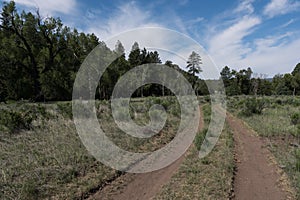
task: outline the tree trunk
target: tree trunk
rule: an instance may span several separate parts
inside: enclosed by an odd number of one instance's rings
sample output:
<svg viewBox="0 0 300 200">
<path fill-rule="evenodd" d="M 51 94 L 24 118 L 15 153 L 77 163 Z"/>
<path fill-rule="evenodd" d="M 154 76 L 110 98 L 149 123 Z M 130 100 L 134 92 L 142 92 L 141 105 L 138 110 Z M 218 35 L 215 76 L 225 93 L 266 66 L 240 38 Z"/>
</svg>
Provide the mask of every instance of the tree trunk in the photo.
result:
<svg viewBox="0 0 300 200">
<path fill-rule="evenodd" d="M 295 96 L 296 92 L 296 88 L 294 86 L 293 92 L 293 96 Z"/>
</svg>

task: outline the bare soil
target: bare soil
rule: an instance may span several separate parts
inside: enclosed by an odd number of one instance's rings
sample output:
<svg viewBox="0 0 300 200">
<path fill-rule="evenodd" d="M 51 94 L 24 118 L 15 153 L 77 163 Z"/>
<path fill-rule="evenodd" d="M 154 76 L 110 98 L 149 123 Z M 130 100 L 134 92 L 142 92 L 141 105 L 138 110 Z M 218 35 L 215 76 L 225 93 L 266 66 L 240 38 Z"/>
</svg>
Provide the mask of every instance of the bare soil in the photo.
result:
<svg viewBox="0 0 300 200">
<path fill-rule="evenodd" d="M 114 181 L 100 190 L 88 199 L 101 199 L 106 200 L 110 199 L 115 200 L 145 200 L 152 199 L 162 188 L 171 178 L 177 171 L 184 160 L 187 154 L 182 155 L 177 161 L 167 167 L 163 168 L 163 169 L 147 173 L 141 174 L 132 174 L 128 173 L 124 175 L 119 177 Z M 199 131 L 204 125 L 203 116 L 201 111 L 201 115 L 199 123 Z"/>
<path fill-rule="evenodd" d="M 284 175 L 277 165 L 264 142 L 260 137 L 256 135 L 254 131 L 245 125 L 243 121 L 229 114 L 227 118 L 227 121 L 234 133 L 236 166 L 236 173 L 234 181 L 234 186 L 233 199 L 250 200 L 278 200 L 293 199 L 292 195 L 287 191 L 289 191 L 283 177 Z"/>
</svg>

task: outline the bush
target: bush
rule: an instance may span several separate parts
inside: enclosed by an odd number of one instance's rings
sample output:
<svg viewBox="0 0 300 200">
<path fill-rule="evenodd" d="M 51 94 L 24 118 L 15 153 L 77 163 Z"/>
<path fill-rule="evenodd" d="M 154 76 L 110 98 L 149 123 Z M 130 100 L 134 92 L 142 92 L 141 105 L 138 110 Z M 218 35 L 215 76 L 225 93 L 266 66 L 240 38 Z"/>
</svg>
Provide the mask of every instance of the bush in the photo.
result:
<svg viewBox="0 0 300 200">
<path fill-rule="evenodd" d="M 169 109 L 170 113 L 174 116 L 179 117 L 181 116 L 181 109 L 179 104 L 178 103 L 174 103 L 176 104 L 171 105 Z"/>
<path fill-rule="evenodd" d="M 206 134 L 208 130 L 207 128 L 205 129 L 204 129 L 196 135 L 194 142 L 195 145 L 198 151 L 201 149 L 201 146 L 205 138 Z"/>
<path fill-rule="evenodd" d="M 6 128 L 11 134 L 23 129 L 28 130 L 31 128 L 32 121 L 38 117 L 30 111 L 21 112 L 20 110 L 19 112 L 3 109 L 1 109 L 0 120 L 0 124 Z"/>
<path fill-rule="evenodd" d="M 69 101 L 68 103 L 57 103 L 57 107 L 60 114 L 61 114 L 65 117 L 71 119 L 72 119 L 73 116 L 72 111 L 72 105 Z"/>
<path fill-rule="evenodd" d="M 247 98 L 249 99 L 246 99 L 243 105 L 243 107 L 240 113 L 241 114 L 244 116 L 250 116 L 254 114 L 262 114 L 263 109 L 267 107 L 268 101 L 265 99 Z"/>
<path fill-rule="evenodd" d="M 51 114 L 47 112 L 45 107 L 39 104 L 38 105 L 36 109 L 36 112 L 40 114 L 43 118 L 48 119 L 52 118 L 53 116 Z"/>
<path fill-rule="evenodd" d="M 296 112 L 298 113 L 294 113 L 290 116 L 291 122 L 291 124 L 296 125 L 300 124 L 300 113 Z"/>
</svg>

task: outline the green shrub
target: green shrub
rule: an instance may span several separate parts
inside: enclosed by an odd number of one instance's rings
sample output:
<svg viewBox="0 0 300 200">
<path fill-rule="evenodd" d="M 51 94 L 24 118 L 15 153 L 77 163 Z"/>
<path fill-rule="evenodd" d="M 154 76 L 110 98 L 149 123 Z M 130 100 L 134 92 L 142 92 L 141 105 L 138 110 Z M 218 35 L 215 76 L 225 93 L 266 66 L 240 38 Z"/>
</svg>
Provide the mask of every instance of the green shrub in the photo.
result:
<svg viewBox="0 0 300 200">
<path fill-rule="evenodd" d="M 40 192 L 38 188 L 38 185 L 35 180 L 29 180 L 23 184 L 22 191 L 22 195 L 24 199 L 33 199 L 31 200 L 39 199 L 40 197 Z"/>
<path fill-rule="evenodd" d="M 52 115 L 51 114 L 47 112 L 45 107 L 39 104 L 38 105 L 36 108 L 36 112 L 42 116 L 43 118 L 48 119 L 52 117 Z"/>
<path fill-rule="evenodd" d="M 22 112 L 26 112 L 30 111 L 35 114 L 37 118 L 38 117 L 42 119 L 49 119 L 54 118 L 54 115 L 53 115 L 47 111 L 45 106 L 41 104 L 21 104 L 19 110 Z"/>
<path fill-rule="evenodd" d="M 204 99 L 206 103 L 210 103 L 211 101 L 211 100 L 210 96 L 205 96 Z"/>
<path fill-rule="evenodd" d="M 295 151 L 295 160 L 296 158 L 295 167 L 297 172 L 300 172 L 300 150 L 298 149 L 296 150 Z"/>
<path fill-rule="evenodd" d="M 263 109 L 267 107 L 268 101 L 265 99 L 249 98 L 244 101 L 243 107 L 240 113 L 241 115 L 246 116 L 250 116 L 254 114 L 262 114 Z"/>
<path fill-rule="evenodd" d="M 71 119 L 72 119 L 73 116 L 72 111 L 72 104 L 69 102 L 65 102 L 67 103 L 59 102 L 61 103 L 57 103 L 57 107 L 60 114 L 61 114 L 65 117 Z"/>
<path fill-rule="evenodd" d="M 10 133 L 14 133 L 18 131 L 23 129 L 25 130 L 29 130 L 31 127 L 32 121 L 36 119 L 36 115 L 30 111 L 20 112 L 22 111 L 14 111 L 3 109 L 1 109 L 0 118 L 0 125 L 4 126 Z"/>
<path fill-rule="evenodd" d="M 205 138 L 206 134 L 208 130 L 206 127 L 205 129 L 204 129 L 197 134 L 195 138 L 194 143 L 198 151 L 201 149 L 201 146 Z"/>
<path fill-rule="evenodd" d="M 300 113 L 296 112 L 298 113 L 293 113 L 290 117 L 291 120 L 291 124 L 295 125 L 300 124 Z"/>
<path fill-rule="evenodd" d="M 279 105 L 283 105 L 283 101 L 281 99 L 277 99 L 276 98 L 275 103 Z"/>
<path fill-rule="evenodd" d="M 205 105 L 204 107 L 203 105 L 202 111 L 203 109 L 204 122 L 207 124 L 209 124 L 211 120 L 212 111 L 211 110 L 211 106 Z"/>
<path fill-rule="evenodd" d="M 178 103 L 174 103 L 176 104 L 171 105 L 169 109 L 170 112 L 173 116 L 180 117 L 181 113 L 181 111 L 180 107 Z"/>
<path fill-rule="evenodd" d="M 171 98 L 167 98 L 162 100 L 160 105 L 161 105 L 166 109 L 164 110 L 169 110 L 171 106 L 172 105 L 176 103 L 177 102 L 174 102 Z"/>
</svg>

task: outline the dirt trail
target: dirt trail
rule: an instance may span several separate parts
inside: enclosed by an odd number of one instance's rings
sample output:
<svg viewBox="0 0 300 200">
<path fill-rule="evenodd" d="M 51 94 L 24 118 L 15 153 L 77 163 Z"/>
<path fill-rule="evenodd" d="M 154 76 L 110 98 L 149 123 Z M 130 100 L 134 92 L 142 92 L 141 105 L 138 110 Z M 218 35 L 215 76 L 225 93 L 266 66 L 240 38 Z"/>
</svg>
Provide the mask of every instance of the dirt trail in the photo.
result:
<svg viewBox="0 0 300 200">
<path fill-rule="evenodd" d="M 141 174 L 126 174 L 118 178 L 109 185 L 108 185 L 88 199 L 98 199 L 105 200 L 109 199 L 116 200 L 147 200 L 153 198 L 161 189 L 171 178 L 179 168 L 181 163 L 184 161 L 186 155 L 183 155 L 175 162 L 171 165 L 167 167 L 157 171 Z M 200 114 L 199 131 L 203 126 L 204 124 L 202 112 Z"/>
<path fill-rule="evenodd" d="M 281 176 L 279 173 L 279 167 L 270 161 L 271 154 L 265 146 L 263 141 L 248 127 L 244 124 L 242 120 L 236 118 L 229 114 L 227 120 L 234 133 L 235 144 L 236 162 L 237 170 L 234 182 L 234 199 L 243 200 L 261 200 L 280 200 L 291 199 L 286 191 L 280 183 Z"/>
</svg>

